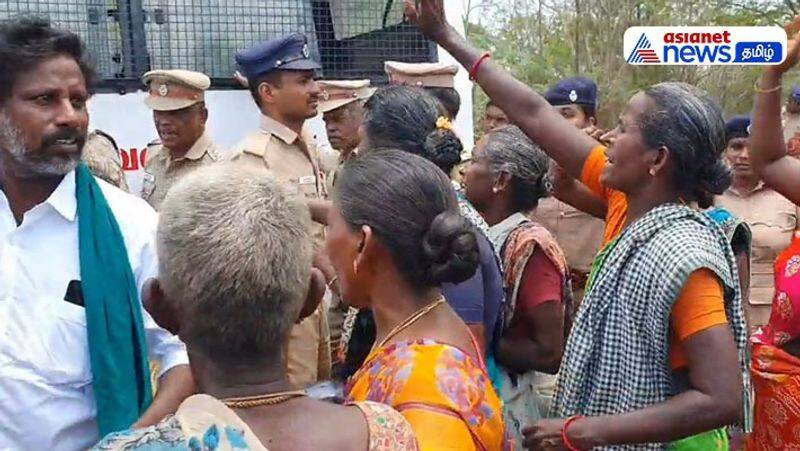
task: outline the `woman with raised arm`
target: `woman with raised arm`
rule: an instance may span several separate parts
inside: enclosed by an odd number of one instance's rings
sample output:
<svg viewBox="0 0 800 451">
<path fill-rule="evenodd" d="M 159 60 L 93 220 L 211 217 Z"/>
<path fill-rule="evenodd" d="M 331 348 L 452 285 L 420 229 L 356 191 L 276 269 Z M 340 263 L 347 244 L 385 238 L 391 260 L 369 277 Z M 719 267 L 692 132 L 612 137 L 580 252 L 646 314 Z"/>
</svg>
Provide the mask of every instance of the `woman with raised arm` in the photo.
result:
<svg viewBox="0 0 800 451">
<path fill-rule="evenodd" d="M 724 123 L 720 108 L 700 90 L 681 83 L 661 83 L 633 95 L 613 135 L 614 145 L 607 150 L 556 113 L 542 97 L 518 81 L 459 36 L 445 21 L 441 0 L 421 0 L 419 8 L 406 1 L 407 15 L 429 36 L 462 63 L 497 106 L 564 169 L 608 201 L 606 245 L 594 263 L 587 292 L 568 339 L 551 412 L 560 419 L 541 420 L 527 429 L 525 445 L 530 449 L 714 449 L 727 443 L 724 427 L 741 419 L 746 336 L 738 272 L 728 238 L 712 219 L 691 206 L 705 208 L 730 185 L 730 173 L 721 158 L 725 145 Z"/>
<path fill-rule="evenodd" d="M 800 237 L 796 234 L 792 244 L 780 254 L 775 262 L 775 289 L 769 323 L 751 338 L 753 345 L 752 370 L 756 397 L 754 431 L 748 441 L 747 449 L 760 451 L 784 449 L 800 444 L 796 426 L 800 423 L 800 413 L 796 407 L 800 385 Z M 781 105 L 782 77 L 790 69 L 796 65 L 800 56 L 800 39 L 790 40 L 787 58 L 783 64 L 765 67 L 755 87 L 756 92 L 752 114 L 751 159 L 754 169 L 767 185 L 800 206 L 800 160 L 788 155 L 781 125 Z M 787 31 L 796 30 L 800 22 L 797 18 Z"/>
<path fill-rule="evenodd" d="M 786 60 L 782 64 L 769 66 L 765 66 L 760 79 L 755 86 L 756 93 L 752 115 L 751 153 L 750 158 L 754 169 L 766 184 L 790 200 L 796 205 L 800 205 L 800 160 L 788 154 L 781 124 L 781 110 L 782 76 L 798 62 L 798 39 L 791 40 Z M 797 30 L 800 19 L 796 18 L 794 22 L 787 27 L 787 31 Z"/>
</svg>

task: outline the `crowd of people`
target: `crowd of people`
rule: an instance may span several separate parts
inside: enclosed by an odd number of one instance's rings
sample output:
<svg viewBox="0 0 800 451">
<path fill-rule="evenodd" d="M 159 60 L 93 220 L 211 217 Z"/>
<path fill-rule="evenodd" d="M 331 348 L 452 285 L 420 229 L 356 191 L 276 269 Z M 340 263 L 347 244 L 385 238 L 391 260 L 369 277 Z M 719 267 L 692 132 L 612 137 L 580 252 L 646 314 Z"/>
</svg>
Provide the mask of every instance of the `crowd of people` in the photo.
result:
<svg viewBox="0 0 800 451">
<path fill-rule="evenodd" d="M 557 81 L 542 95 L 517 80 L 447 24 L 441 0 L 406 1 L 406 18 L 457 60 L 489 97 L 481 136 L 468 158 L 452 123 L 460 108 L 453 65 L 386 62 L 390 86 L 374 88 L 368 80 L 315 80 L 319 64 L 309 56 L 306 36 L 295 34 L 257 44 L 236 53 L 237 78 L 261 112 L 261 126 L 228 152 L 218 147 L 206 131 L 208 76 L 187 70 L 154 70 L 143 76 L 159 139 L 150 144 L 142 192 L 130 194 L 114 138 L 90 129 L 88 108 L 95 76 L 82 41 L 40 19 L 13 19 L 0 24 L 0 361 L 0 449 L 21 450 L 567 450 L 800 450 L 800 158 L 800 88 L 782 106 L 782 76 L 800 60 L 800 40 L 790 40 L 785 63 L 764 67 L 756 85 L 752 112 L 725 120 L 718 104 L 700 89 L 683 83 L 661 82 L 633 95 L 611 131 L 599 128 L 597 83 L 581 75 Z M 322 119 L 335 152 L 333 160 L 318 148 L 312 121 Z M 786 28 L 796 33 L 800 18 Z"/>
</svg>

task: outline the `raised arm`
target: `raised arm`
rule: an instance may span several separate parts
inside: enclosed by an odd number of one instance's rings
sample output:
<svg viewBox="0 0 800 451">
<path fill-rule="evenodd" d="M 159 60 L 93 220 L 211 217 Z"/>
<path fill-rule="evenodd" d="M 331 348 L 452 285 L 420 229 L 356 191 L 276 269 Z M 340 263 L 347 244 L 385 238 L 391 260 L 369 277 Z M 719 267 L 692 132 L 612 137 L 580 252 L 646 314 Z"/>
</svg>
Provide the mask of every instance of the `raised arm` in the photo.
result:
<svg viewBox="0 0 800 451">
<path fill-rule="evenodd" d="M 545 99 L 490 60 L 485 60 L 477 72 L 475 80 L 499 108 L 505 111 L 510 120 L 519 127 L 551 157 L 573 177 L 580 178 L 584 163 L 591 150 L 598 144 L 584 133 L 577 129 L 553 109 Z M 450 53 L 469 71 L 483 54 L 463 38 L 446 22 L 442 0 L 421 0 L 417 8 L 411 0 L 405 0 L 406 15 L 413 22 L 417 23 L 423 33 Z"/>
<path fill-rule="evenodd" d="M 551 169 L 553 176 L 553 194 L 557 199 L 570 205 L 577 209 L 600 219 L 605 219 L 607 212 L 607 202 L 593 193 L 589 188 L 574 178 L 570 177 L 563 169 L 556 165 L 552 165 Z"/>
<path fill-rule="evenodd" d="M 783 134 L 781 113 L 782 81 L 783 74 L 796 65 L 800 56 L 800 39 L 796 38 L 788 43 L 787 59 L 781 65 L 765 66 L 757 86 L 752 115 L 750 158 L 754 168 L 767 185 L 796 204 L 800 205 L 800 160 L 789 156 Z M 796 17 L 794 22 L 787 27 L 787 33 L 797 30 L 800 20 Z"/>
</svg>

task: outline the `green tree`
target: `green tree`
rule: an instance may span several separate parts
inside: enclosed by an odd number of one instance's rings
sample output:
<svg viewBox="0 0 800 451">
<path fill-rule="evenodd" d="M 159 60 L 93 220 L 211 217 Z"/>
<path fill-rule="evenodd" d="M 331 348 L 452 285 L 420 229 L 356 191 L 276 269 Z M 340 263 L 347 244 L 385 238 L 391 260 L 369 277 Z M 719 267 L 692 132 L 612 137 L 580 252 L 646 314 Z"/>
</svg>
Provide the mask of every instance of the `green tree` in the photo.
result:
<svg viewBox="0 0 800 451">
<path fill-rule="evenodd" d="M 601 95 L 600 122 L 607 127 L 613 124 L 632 94 L 652 84 L 667 81 L 687 82 L 703 88 L 718 101 L 727 115 L 745 113 L 751 109 L 754 84 L 761 69 L 755 66 L 661 66 L 645 67 L 628 65 L 623 54 L 623 34 L 628 27 L 640 25 L 731 25 L 781 25 L 800 11 L 800 0 L 711 0 L 656 0 L 650 1 L 626 0 L 514 0 L 506 2 L 480 3 L 479 14 L 472 14 L 466 28 L 469 38 L 479 46 L 492 51 L 494 59 L 508 69 L 518 78 L 540 92 L 559 78 L 580 74 L 597 80 Z M 476 88 L 475 116 L 479 123 L 487 98 Z M 787 88 L 800 77 L 793 75 L 786 81 Z"/>
</svg>

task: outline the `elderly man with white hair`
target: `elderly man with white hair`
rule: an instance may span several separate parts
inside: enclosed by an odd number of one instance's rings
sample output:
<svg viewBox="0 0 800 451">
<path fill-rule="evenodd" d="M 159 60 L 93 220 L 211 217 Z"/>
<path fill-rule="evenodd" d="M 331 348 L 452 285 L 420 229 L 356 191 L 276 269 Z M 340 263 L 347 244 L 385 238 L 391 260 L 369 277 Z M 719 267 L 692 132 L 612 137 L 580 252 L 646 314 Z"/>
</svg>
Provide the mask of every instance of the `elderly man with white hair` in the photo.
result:
<svg viewBox="0 0 800 451">
<path fill-rule="evenodd" d="M 94 449 L 106 451 L 137 449 L 143 444 L 153 449 L 233 449 L 263 450 L 266 443 L 271 451 L 303 449 L 348 450 L 416 450 L 417 443 L 407 421 L 390 407 L 366 402 L 344 407 L 312 399 L 291 386 L 286 364 L 286 349 L 293 324 L 316 310 L 325 287 L 320 275 L 311 266 L 313 250 L 308 209 L 295 191 L 260 170 L 232 163 L 222 163 L 198 169 L 176 184 L 165 199 L 158 227 L 157 249 L 161 264 L 158 279 L 148 285 L 144 293 L 145 304 L 159 324 L 179 335 L 187 345 L 191 366 L 202 394 L 186 399 L 175 415 L 150 428 L 123 432 L 108 437 Z"/>
</svg>

